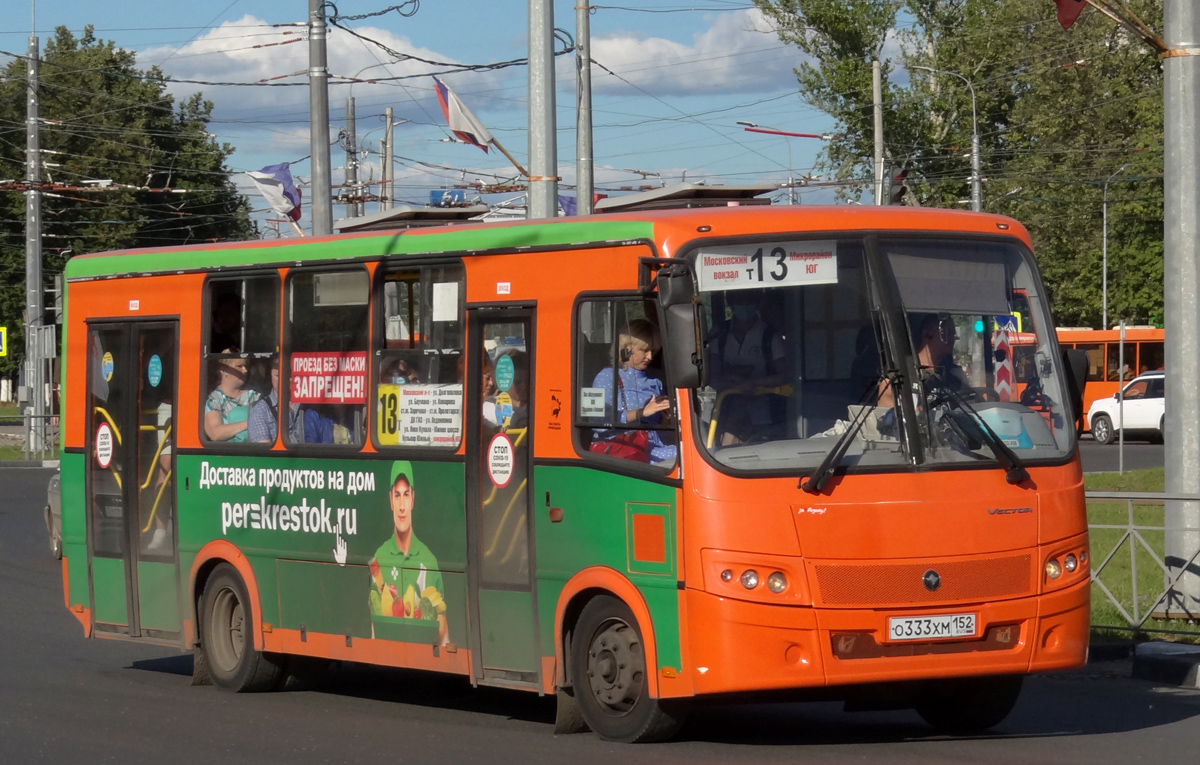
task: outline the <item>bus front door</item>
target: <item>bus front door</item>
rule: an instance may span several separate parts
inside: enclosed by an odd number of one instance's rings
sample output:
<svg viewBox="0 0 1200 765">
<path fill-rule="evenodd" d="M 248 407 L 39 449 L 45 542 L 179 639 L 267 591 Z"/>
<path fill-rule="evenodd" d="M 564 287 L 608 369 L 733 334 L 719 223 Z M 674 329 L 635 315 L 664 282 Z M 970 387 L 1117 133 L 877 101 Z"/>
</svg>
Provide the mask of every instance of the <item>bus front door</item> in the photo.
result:
<svg viewBox="0 0 1200 765">
<path fill-rule="evenodd" d="M 467 510 L 469 557 L 468 576 L 471 596 L 473 666 L 477 683 L 532 686 L 541 682 L 533 575 L 534 567 L 533 531 L 530 516 L 532 435 L 533 310 L 479 309 L 470 312 L 470 375 L 467 426 Z"/>
<path fill-rule="evenodd" d="M 178 323 L 172 320 L 89 324 L 87 443 L 88 544 L 94 630 L 175 644 L 181 634 L 175 501 L 173 412 L 175 406 Z"/>
</svg>

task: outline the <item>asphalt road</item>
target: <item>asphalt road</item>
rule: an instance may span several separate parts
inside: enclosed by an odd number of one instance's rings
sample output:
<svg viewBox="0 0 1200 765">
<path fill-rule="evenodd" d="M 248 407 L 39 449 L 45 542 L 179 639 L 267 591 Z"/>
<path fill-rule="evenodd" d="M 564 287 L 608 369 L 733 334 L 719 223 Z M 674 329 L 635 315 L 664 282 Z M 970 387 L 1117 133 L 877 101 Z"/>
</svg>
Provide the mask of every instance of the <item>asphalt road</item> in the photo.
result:
<svg viewBox="0 0 1200 765">
<path fill-rule="evenodd" d="M 0 763 L 216 762 L 228 763 L 523 763 L 540 762 L 603 763 L 807 763 L 1056 763 L 1194 762 L 1200 747 L 1200 691 L 1162 688 L 1129 677 L 1129 664 L 1118 662 L 1030 680 L 1014 714 L 992 735 L 968 738 L 940 738 L 912 712 L 847 713 L 830 703 L 716 706 L 699 709 L 674 743 L 627 747 L 602 742 L 589 734 L 554 737 L 552 702 L 519 692 L 471 688 L 464 682 L 420 673 L 350 666 L 332 669 L 314 691 L 235 696 L 211 687 L 190 687 L 190 657 L 169 649 L 122 642 L 83 639 L 79 624 L 63 609 L 60 568 L 50 555 L 41 516 L 48 470 L 0 468 L 0 613 L 6 638 L 0 656 Z"/>
<path fill-rule="evenodd" d="M 1101 445 L 1092 440 L 1089 436 L 1080 441 L 1080 450 L 1084 472 L 1100 472 L 1117 471 L 1120 461 L 1118 444 Z M 1124 445 L 1124 466 L 1126 470 L 1163 467 L 1165 455 L 1163 444 L 1153 444 L 1143 441 L 1132 441 Z"/>
</svg>

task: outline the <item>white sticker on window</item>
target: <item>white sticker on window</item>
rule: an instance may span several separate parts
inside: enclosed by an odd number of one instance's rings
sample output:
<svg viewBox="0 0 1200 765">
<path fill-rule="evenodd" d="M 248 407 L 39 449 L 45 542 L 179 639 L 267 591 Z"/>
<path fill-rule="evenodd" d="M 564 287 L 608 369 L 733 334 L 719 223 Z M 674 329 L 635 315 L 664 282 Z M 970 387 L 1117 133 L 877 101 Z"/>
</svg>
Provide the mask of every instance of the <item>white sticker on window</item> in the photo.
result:
<svg viewBox="0 0 1200 765">
<path fill-rule="evenodd" d="M 837 242 L 833 240 L 822 241 L 762 242 L 703 248 L 696 257 L 700 291 L 704 292 L 713 291 L 837 283 Z"/>
<path fill-rule="evenodd" d="M 601 418 L 605 416 L 605 389 L 597 387 L 595 388 L 582 388 L 580 391 L 580 417 L 599 417 Z"/>
<path fill-rule="evenodd" d="M 452 322 L 458 320 L 458 282 L 446 282 L 444 283 L 434 283 L 433 288 L 433 300 L 432 321 L 437 322 Z"/>
</svg>

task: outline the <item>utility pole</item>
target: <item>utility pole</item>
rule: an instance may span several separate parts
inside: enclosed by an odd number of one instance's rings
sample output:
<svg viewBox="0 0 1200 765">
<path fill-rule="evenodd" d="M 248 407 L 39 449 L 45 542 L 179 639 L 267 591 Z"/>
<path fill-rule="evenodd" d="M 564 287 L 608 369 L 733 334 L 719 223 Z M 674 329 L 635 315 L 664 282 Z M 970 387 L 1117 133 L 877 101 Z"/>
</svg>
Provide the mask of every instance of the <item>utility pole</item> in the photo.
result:
<svg viewBox="0 0 1200 765">
<path fill-rule="evenodd" d="M 32 418 L 28 432 L 27 451 L 31 453 L 44 449 L 43 435 L 45 408 L 45 384 L 40 341 L 44 314 L 43 300 L 40 201 L 39 98 L 38 94 L 40 45 L 38 37 L 32 35 L 29 39 L 27 63 L 27 104 L 26 193 L 26 300 L 25 333 L 26 347 L 25 368 Z"/>
<path fill-rule="evenodd" d="M 533 219 L 556 217 L 558 208 L 557 193 L 558 188 L 555 96 L 553 0 L 529 0 L 529 153 L 530 169 L 527 217 Z"/>
<path fill-rule="evenodd" d="M 380 210 L 389 210 L 394 207 L 393 168 L 393 134 L 394 126 L 393 122 L 394 110 L 390 106 L 385 108 L 385 135 L 382 156 L 383 169 L 382 170 L 383 192 L 380 203 Z"/>
<path fill-rule="evenodd" d="M 346 121 L 345 134 L 346 140 L 345 153 L 346 157 L 345 162 L 343 193 L 349 201 L 346 205 L 346 218 L 358 217 L 359 213 L 357 199 L 359 195 L 357 171 L 357 153 L 355 105 L 353 96 L 347 98 L 346 107 Z"/>
<path fill-rule="evenodd" d="M 326 48 L 327 29 L 325 21 L 324 0 L 309 0 L 309 57 L 310 145 L 312 176 L 311 200 L 312 234 L 316 236 L 332 234 L 332 216 L 327 59 Z"/>
<path fill-rule="evenodd" d="M 1196 236 L 1200 218 L 1200 91 L 1200 7 L 1192 0 L 1165 0 L 1164 25 L 1167 52 L 1163 55 L 1164 85 L 1164 190 L 1165 354 L 1166 394 L 1170 409 L 1165 422 L 1165 490 L 1168 495 L 1200 495 L 1200 388 L 1195 383 L 1200 372 L 1200 242 Z M 1200 612 L 1200 576 L 1194 573 L 1200 539 L 1200 502 L 1167 501 L 1165 517 L 1165 559 L 1170 576 L 1181 575 L 1167 597 L 1166 608 L 1171 615 L 1195 618 Z"/>
<path fill-rule="evenodd" d="M 592 125 L 590 35 L 590 11 L 589 0 L 576 0 L 577 86 L 577 215 L 589 215 L 593 213 L 594 190 Z"/>
<path fill-rule="evenodd" d="M 877 60 L 872 62 L 873 95 L 874 109 L 874 153 L 875 205 L 884 205 L 884 154 L 881 67 L 880 62 Z"/>
</svg>

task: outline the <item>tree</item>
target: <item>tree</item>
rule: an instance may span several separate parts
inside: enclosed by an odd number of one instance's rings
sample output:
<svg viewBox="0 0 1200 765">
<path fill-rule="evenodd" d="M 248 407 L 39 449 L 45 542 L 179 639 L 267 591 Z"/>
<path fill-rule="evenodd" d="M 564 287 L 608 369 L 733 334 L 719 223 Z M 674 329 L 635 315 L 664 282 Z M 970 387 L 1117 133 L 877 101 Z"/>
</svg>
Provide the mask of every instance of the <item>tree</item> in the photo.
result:
<svg viewBox="0 0 1200 765">
<path fill-rule="evenodd" d="M 1101 310 L 1102 195 L 1104 182 L 1126 164 L 1109 185 L 1109 317 L 1142 322 L 1162 317 L 1162 70 L 1156 54 L 1141 41 L 1099 14 L 1087 11 L 1068 33 L 1056 24 L 1054 3 L 1044 0 L 754 0 L 775 24 L 781 39 L 799 47 L 809 59 L 796 71 L 802 97 L 840 122 L 839 140 L 830 143 L 822 158 L 821 169 L 845 184 L 841 195 L 856 198 L 871 184 L 873 143 L 870 61 L 881 58 L 884 71 L 885 140 L 889 164 L 906 172 L 906 185 L 922 206 L 962 207 L 968 196 L 971 93 L 957 78 L 915 69 L 918 65 L 963 75 L 975 86 L 983 160 L 985 210 L 1014 216 L 1030 227 L 1058 323 L 1099 325 Z M 1127 0 L 1149 25 L 1161 27 L 1162 0 Z"/>
<path fill-rule="evenodd" d="M 97 251 L 257 237 L 248 201 L 235 190 L 226 161 L 234 150 L 207 133 L 213 106 L 198 93 L 176 104 L 156 67 L 137 69 L 134 54 L 95 37 L 90 26 L 79 39 L 60 26 L 45 47 L 40 68 L 40 142 L 44 159 L 43 181 L 69 187 L 42 194 L 43 271 L 47 282 L 63 268 L 67 257 Z M 0 362 L 0 374 L 11 374 L 24 354 L 24 194 L 19 191 L 0 192 L 0 322 L 9 324 L 11 354 Z M 8 65 L 0 82 L 0 178 L 25 178 L 25 144 L 26 62 L 19 58 Z M 109 189 L 98 193 L 75 190 L 92 180 L 113 183 Z"/>
</svg>

